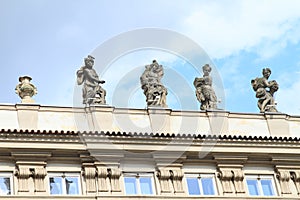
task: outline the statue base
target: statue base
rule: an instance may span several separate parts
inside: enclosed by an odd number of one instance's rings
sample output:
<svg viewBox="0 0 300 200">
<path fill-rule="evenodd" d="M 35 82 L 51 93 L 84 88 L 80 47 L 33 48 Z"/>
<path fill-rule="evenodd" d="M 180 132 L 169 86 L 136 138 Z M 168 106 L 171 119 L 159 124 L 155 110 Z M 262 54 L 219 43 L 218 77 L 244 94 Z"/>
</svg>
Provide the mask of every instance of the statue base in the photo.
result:
<svg viewBox="0 0 300 200">
<path fill-rule="evenodd" d="M 35 100 L 31 98 L 23 98 L 21 101 L 21 103 L 30 104 L 34 104 L 35 102 Z"/>
<path fill-rule="evenodd" d="M 161 110 L 170 109 L 166 106 L 167 107 L 157 106 L 147 106 L 147 109 L 163 109 Z"/>
</svg>

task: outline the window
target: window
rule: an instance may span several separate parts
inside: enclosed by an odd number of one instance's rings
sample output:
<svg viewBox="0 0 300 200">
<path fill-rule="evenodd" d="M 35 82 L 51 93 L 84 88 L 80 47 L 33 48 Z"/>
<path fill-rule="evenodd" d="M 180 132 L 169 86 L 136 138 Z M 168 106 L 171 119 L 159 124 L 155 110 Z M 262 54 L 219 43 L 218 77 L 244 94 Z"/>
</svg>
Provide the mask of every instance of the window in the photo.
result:
<svg viewBox="0 0 300 200">
<path fill-rule="evenodd" d="M 9 173 L 5 174 L 7 173 L 1 173 L 0 176 L 0 195 L 11 195 L 12 193 L 12 175 Z"/>
<path fill-rule="evenodd" d="M 263 176 L 257 175 L 255 176 L 246 176 L 246 181 L 249 195 L 254 196 L 274 196 L 275 194 L 275 190 L 273 178 L 272 176 Z"/>
<path fill-rule="evenodd" d="M 125 174 L 124 176 L 124 180 L 125 190 L 127 195 L 135 195 L 139 194 L 144 195 L 153 195 L 154 193 L 153 182 L 153 178 L 152 174 Z"/>
<path fill-rule="evenodd" d="M 79 195 L 81 191 L 80 190 L 80 178 L 79 174 L 75 174 L 69 173 L 67 174 L 63 173 L 61 174 L 53 174 L 49 175 L 50 187 L 50 194 L 53 195 L 66 195 L 64 194 L 71 195 Z"/>
<path fill-rule="evenodd" d="M 198 174 L 200 175 L 192 174 L 188 174 L 186 175 L 186 179 L 189 195 L 215 195 L 216 193 L 214 177 L 214 175 L 204 174 Z"/>
</svg>

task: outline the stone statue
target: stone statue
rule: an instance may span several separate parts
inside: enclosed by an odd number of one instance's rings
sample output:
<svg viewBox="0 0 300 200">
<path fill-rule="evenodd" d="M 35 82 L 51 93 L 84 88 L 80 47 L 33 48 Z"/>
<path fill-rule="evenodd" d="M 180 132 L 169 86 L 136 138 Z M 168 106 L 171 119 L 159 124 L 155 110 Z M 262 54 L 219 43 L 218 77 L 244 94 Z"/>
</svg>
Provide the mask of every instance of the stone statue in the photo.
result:
<svg viewBox="0 0 300 200">
<path fill-rule="evenodd" d="M 264 68 L 262 71 L 263 77 L 251 80 L 251 84 L 253 88 L 256 93 L 256 97 L 258 98 L 258 106 L 260 110 L 260 112 L 278 112 L 276 108 L 275 102 L 274 99 L 274 93 L 279 89 L 279 85 L 278 84 L 275 80 L 269 81 L 268 80 L 268 79 L 271 74 L 271 70 L 268 68 Z"/>
<path fill-rule="evenodd" d="M 32 103 L 36 102 L 32 99 L 32 96 L 37 94 L 37 88 L 31 83 L 29 82 L 33 79 L 31 77 L 27 76 L 22 76 L 24 77 L 19 77 L 19 81 L 20 83 L 16 86 L 15 90 L 16 94 L 18 94 L 21 99 L 21 102 L 24 103 Z"/>
<path fill-rule="evenodd" d="M 167 89 L 165 88 L 161 82 L 161 78 L 163 77 L 164 73 L 162 65 L 159 65 L 157 61 L 153 60 L 152 64 L 148 65 L 145 66 L 145 70 L 140 78 L 141 86 L 141 87 L 144 91 L 144 93 L 146 97 L 147 106 L 167 107 L 166 100 L 167 93 Z"/>
<path fill-rule="evenodd" d="M 99 79 L 99 77 L 95 70 L 93 69 L 94 61 L 94 57 L 88 55 L 88 57 L 84 59 L 85 65 L 80 68 L 77 72 L 77 84 L 79 85 L 83 84 L 82 94 L 83 98 L 83 104 L 105 104 L 106 102 L 105 98 L 106 94 L 106 90 L 105 90 L 99 85 L 105 83 L 105 81 Z"/>
<path fill-rule="evenodd" d="M 204 74 L 203 77 L 200 78 L 196 77 L 193 83 L 196 89 L 196 95 L 197 99 L 201 104 L 200 109 L 202 110 L 213 109 L 217 109 L 217 99 L 216 95 L 212 86 L 212 77 L 210 76 L 211 68 L 208 64 L 205 64 L 202 68 Z"/>
</svg>

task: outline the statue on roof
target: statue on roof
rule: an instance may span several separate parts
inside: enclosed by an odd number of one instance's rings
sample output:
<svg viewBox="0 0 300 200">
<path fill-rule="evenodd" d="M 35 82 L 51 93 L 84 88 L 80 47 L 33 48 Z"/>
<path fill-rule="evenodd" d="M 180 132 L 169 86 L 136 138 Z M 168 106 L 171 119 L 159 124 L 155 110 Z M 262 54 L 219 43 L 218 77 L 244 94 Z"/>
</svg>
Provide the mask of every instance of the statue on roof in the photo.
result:
<svg viewBox="0 0 300 200">
<path fill-rule="evenodd" d="M 37 94 L 37 88 L 30 82 L 32 79 L 31 77 L 27 76 L 23 76 L 18 78 L 20 83 L 16 86 L 15 90 L 16 94 L 18 94 L 21 99 L 21 102 L 24 103 L 32 103 L 36 102 L 32 99 L 32 95 L 33 96 Z"/>
<path fill-rule="evenodd" d="M 269 78 L 271 74 L 271 70 L 268 68 L 264 68 L 262 71 L 263 77 L 258 78 L 251 80 L 251 84 L 253 88 L 253 89 L 256 93 L 256 97 L 258 98 L 258 104 L 257 104 L 260 110 L 260 112 L 278 112 L 276 108 L 276 106 L 274 98 L 274 94 L 279 88 L 279 87 L 278 83 L 274 80 L 268 81 L 268 77 Z"/>
<path fill-rule="evenodd" d="M 210 75 L 211 70 L 212 70 L 209 64 L 205 64 L 202 68 L 204 75 L 203 73 L 203 77 L 197 78 L 199 77 L 196 77 L 193 83 L 196 89 L 196 95 L 197 99 L 201 104 L 200 109 L 202 110 L 213 109 L 217 109 L 217 97 L 214 90 L 212 86 L 212 78 Z"/>
<path fill-rule="evenodd" d="M 145 71 L 143 73 L 140 78 L 141 86 L 141 87 L 144 91 L 144 93 L 146 97 L 147 106 L 167 107 L 166 101 L 167 91 L 167 90 L 161 82 L 161 80 L 164 74 L 163 66 L 158 64 L 157 60 L 153 60 L 153 61 L 150 65 L 146 65 L 145 67 Z"/>
<path fill-rule="evenodd" d="M 83 104 L 105 104 L 106 102 L 105 98 L 106 94 L 106 90 L 103 89 L 100 84 L 102 84 L 106 82 L 104 80 L 100 80 L 98 75 L 93 67 L 94 65 L 94 57 L 88 55 L 88 57 L 84 59 L 84 61 L 85 65 L 80 68 L 77 72 L 77 82 L 78 86 L 83 84 L 82 93 L 83 100 Z"/>
</svg>

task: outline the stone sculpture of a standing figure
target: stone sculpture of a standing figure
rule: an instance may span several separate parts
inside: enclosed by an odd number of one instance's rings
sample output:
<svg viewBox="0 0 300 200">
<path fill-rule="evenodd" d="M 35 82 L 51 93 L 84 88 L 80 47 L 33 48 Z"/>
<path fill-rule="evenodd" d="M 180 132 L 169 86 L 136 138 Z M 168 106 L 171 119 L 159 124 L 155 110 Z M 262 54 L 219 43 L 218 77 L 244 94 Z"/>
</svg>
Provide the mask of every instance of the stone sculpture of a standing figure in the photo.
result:
<svg viewBox="0 0 300 200">
<path fill-rule="evenodd" d="M 105 98 L 106 94 L 106 91 L 102 88 L 100 84 L 106 83 L 104 82 L 106 81 L 100 80 L 98 75 L 93 67 L 94 63 L 94 57 L 88 55 L 88 57 L 84 59 L 84 61 L 85 65 L 80 68 L 77 72 L 77 81 L 78 85 L 82 85 L 83 84 L 82 94 L 83 100 L 83 104 L 105 104 L 106 102 Z"/>
<path fill-rule="evenodd" d="M 148 65 L 145 66 L 145 70 L 140 78 L 141 86 L 141 87 L 144 91 L 144 93 L 146 97 L 147 106 L 166 107 L 167 107 L 166 100 L 167 93 L 167 89 L 165 88 L 161 82 L 161 78 L 163 77 L 164 73 L 164 71 L 162 65 L 159 65 L 157 61 L 153 60 L 152 64 Z"/>
<path fill-rule="evenodd" d="M 196 89 L 196 95 L 197 99 L 201 104 L 200 109 L 202 110 L 213 109 L 217 109 L 217 98 L 214 90 L 212 86 L 212 77 L 210 76 L 211 68 L 208 64 L 205 64 L 202 68 L 204 74 L 202 75 L 204 76 L 200 78 L 196 77 L 193 83 Z"/>
<path fill-rule="evenodd" d="M 278 112 L 276 108 L 274 97 L 274 93 L 279 89 L 279 87 L 278 83 L 274 80 L 268 81 L 268 77 L 269 78 L 271 74 L 271 70 L 268 68 L 264 68 L 262 71 L 263 77 L 258 78 L 251 80 L 251 84 L 253 88 L 253 89 L 256 93 L 256 97 L 258 98 L 258 104 L 257 104 L 260 110 L 260 112 Z"/>
</svg>

